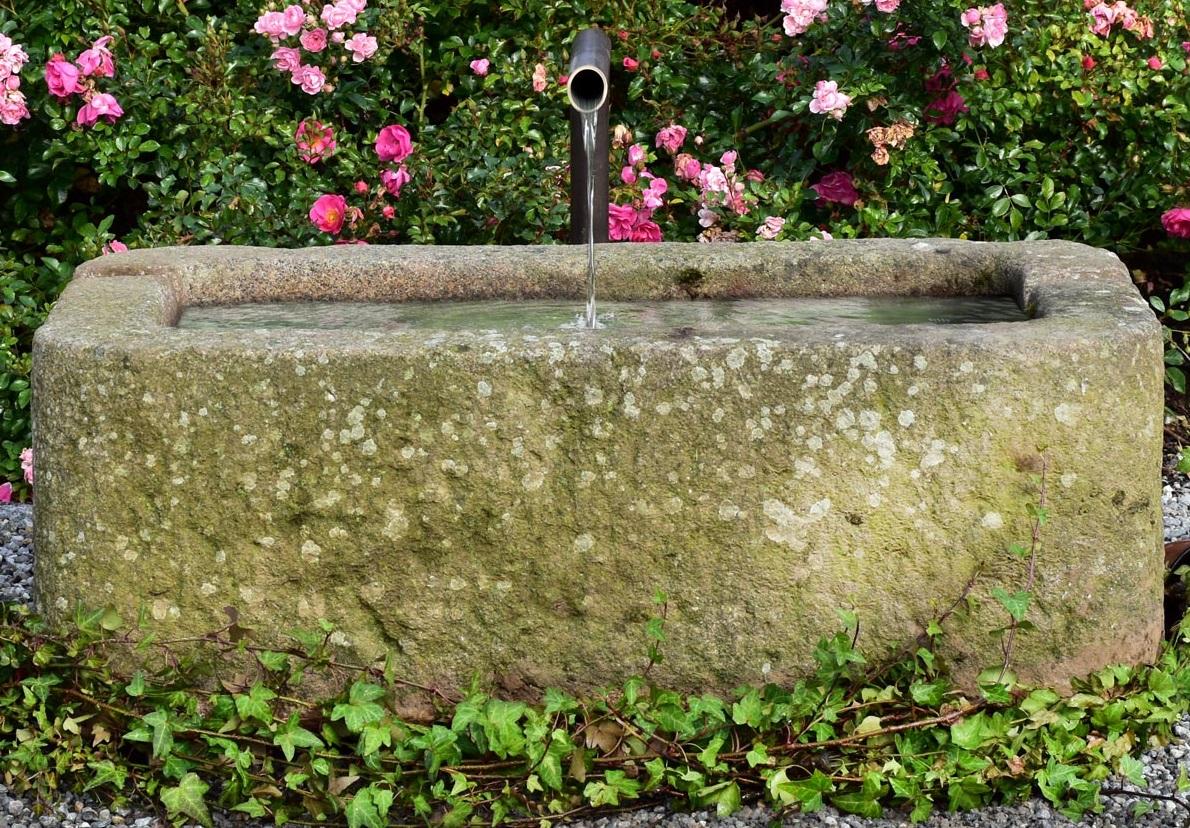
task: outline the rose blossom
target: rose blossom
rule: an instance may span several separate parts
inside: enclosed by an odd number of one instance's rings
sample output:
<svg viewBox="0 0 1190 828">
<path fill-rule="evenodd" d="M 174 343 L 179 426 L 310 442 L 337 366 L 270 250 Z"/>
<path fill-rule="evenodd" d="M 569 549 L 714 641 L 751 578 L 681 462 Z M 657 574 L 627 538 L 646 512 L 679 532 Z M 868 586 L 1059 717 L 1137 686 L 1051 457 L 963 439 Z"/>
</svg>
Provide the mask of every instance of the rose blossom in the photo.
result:
<svg viewBox="0 0 1190 828">
<path fill-rule="evenodd" d="M 291 83 L 300 86 L 303 91 L 311 95 L 319 94 L 326 82 L 325 75 L 320 67 L 311 65 L 302 65 L 291 74 Z"/>
<path fill-rule="evenodd" d="M 701 171 L 701 165 L 699 161 L 692 156 L 686 153 L 682 153 L 675 157 L 674 164 L 675 175 L 680 179 L 693 182 L 697 180 Z"/>
<path fill-rule="evenodd" d="M 958 114 L 970 111 L 961 94 L 952 89 L 945 95 L 928 103 L 923 111 L 926 122 L 947 126 L 955 124 Z"/>
<path fill-rule="evenodd" d="M 1190 207 L 1176 207 L 1162 214 L 1161 221 L 1164 228 L 1169 235 L 1177 238 L 1190 239 Z"/>
<path fill-rule="evenodd" d="M 891 13 L 896 11 L 900 4 L 901 0 L 875 0 L 876 9 L 883 13 Z M 871 5 L 874 0 L 860 0 L 865 5 Z"/>
<path fill-rule="evenodd" d="M 18 90 L 14 89 L 0 88 L 0 123 L 12 126 L 17 125 L 20 121 L 30 117 L 24 94 Z"/>
<path fill-rule="evenodd" d="M 643 217 L 644 213 L 637 213 L 638 220 L 634 225 L 630 239 L 633 242 L 657 243 L 662 241 L 662 235 L 659 225 L 653 221 Z"/>
<path fill-rule="evenodd" d="M 327 30 L 322 27 L 303 32 L 300 37 L 299 40 L 303 48 L 310 52 L 315 53 L 321 52 L 326 48 L 327 42 Z"/>
<path fill-rule="evenodd" d="M 717 223 L 719 216 L 717 212 L 709 208 L 703 207 L 698 212 L 699 223 L 701 227 L 707 228 L 711 227 Z"/>
<path fill-rule="evenodd" d="M 476 75 L 482 77 L 487 75 L 489 71 L 490 62 L 487 58 L 472 60 L 469 65 L 472 72 Z"/>
<path fill-rule="evenodd" d="M 1086 72 L 1094 69 L 1097 64 L 1093 57 L 1090 55 L 1084 55 L 1081 62 L 1082 67 Z"/>
<path fill-rule="evenodd" d="M 312 223 L 321 231 L 336 235 L 341 232 L 347 211 L 347 205 L 344 197 L 336 194 L 325 194 L 316 200 L 309 212 L 309 217 Z"/>
<path fill-rule="evenodd" d="M 809 104 L 809 111 L 815 114 L 827 115 L 841 121 L 851 102 L 851 97 L 838 91 L 838 87 L 836 81 L 818 81 L 815 86 L 813 97 Z"/>
<path fill-rule="evenodd" d="M 114 124 L 124 113 L 117 101 L 112 95 L 105 93 L 97 93 L 77 112 L 76 121 L 79 125 L 88 127 L 94 125 L 99 118 L 104 118 L 110 124 Z"/>
<path fill-rule="evenodd" d="M 630 166 L 623 166 L 620 175 L 620 177 L 623 183 L 630 185 L 637 183 L 637 176 L 635 170 Z"/>
<path fill-rule="evenodd" d="M 770 216 L 765 218 L 764 222 L 756 231 L 758 236 L 767 240 L 773 240 L 782 230 L 786 220 L 782 217 Z"/>
<path fill-rule="evenodd" d="M 412 143 L 410 133 L 403 125 L 389 125 L 380 130 L 375 143 L 375 149 L 382 162 L 394 162 L 399 163 L 405 160 L 412 152 Z"/>
<path fill-rule="evenodd" d="M 0 485 L 0 504 L 8 504 L 12 502 L 13 498 L 13 486 L 11 482 L 6 482 Z"/>
<path fill-rule="evenodd" d="M 1090 13 L 1092 17 L 1092 22 L 1090 28 L 1091 32 L 1097 35 L 1105 37 L 1110 33 L 1113 24 L 1115 20 L 1115 11 L 1110 7 L 1102 2 L 1090 9 Z"/>
<path fill-rule="evenodd" d="M 627 155 L 628 163 L 634 167 L 644 162 L 645 158 L 645 152 L 643 147 L 639 144 L 634 144 L 628 148 Z"/>
<path fill-rule="evenodd" d="M 31 485 L 34 483 L 34 459 L 33 450 L 30 446 L 21 451 L 19 458 L 25 482 Z"/>
<path fill-rule="evenodd" d="M 532 77 L 532 87 L 535 92 L 539 93 L 544 91 L 547 86 L 547 80 L 546 69 L 543 64 L 539 63 L 535 65 Z"/>
<path fill-rule="evenodd" d="M 609 204 L 609 238 L 613 241 L 626 241 L 631 238 L 633 223 L 636 212 L 633 207 L 626 205 Z"/>
<path fill-rule="evenodd" d="M 724 152 L 719 161 L 728 172 L 734 172 L 735 163 L 738 157 L 738 153 L 732 149 L 728 151 Z"/>
<path fill-rule="evenodd" d="M 368 35 L 364 33 L 356 33 L 344 43 L 345 48 L 353 53 L 352 61 L 358 63 L 362 62 L 373 55 L 377 51 L 378 45 L 377 39 L 373 36 Z"/>
<path fill-rule="evenodd" d="M 986 45 L 994 48 L 1002 44 L 1007 34 L 1007 12 L 1001 2 L 989 7 L 969 8 L 963 12 L 960 18 L 962 25 L 969 29 L 969 42 L 974 47 L 980 47 Z"/>
<path fill-rule="evenodd" d="M 113 38 L 109 36 L 104 36 L 95 41 L 90 49 L 83 51 L 79 56 L 77 62 L 83 76 L 113 77 L 115 73 L 114 64 L 111 52 L 106 48 Z"/>
<path fill-rule="evenodd" d="M 80 71 L 74 64 L 66 60 L 62 53 L 55 53 L 45 65 L 45 79 L 51 95 L 61 100 L 66 100 L 72 95 L 84 91 L 79 82 Z"/>
<path fill-rule="evenodd" d="M 118 240 L 114 240 L 109 243 L 105 244 L 102 249 L 101 254 L 106 255 L 128 252 L 129 248 L 123 243 Z"/>
<path fill-rule="evenodd" d="M 1181 46 L 1188 56 L 1190 56 L 1190 41 L 1185 41 L 1181 43 Z"/>
<path fill-rule="evenodd" d="M 336 142 L 333 130 L 330 126 L 326 126 L 316 120 L 305 119 L 299 125 L 295 134 L 295 142 L 301 158 L 308 163 L 315 164 L 323 160 L 333 154 L 336 148 Z"/>
<path fill-rule="evenodd" d="M 1162 59 L 1158 56 L 1152 56 L 1147 61 L 1149 68 L 1155 71 L 1158 71 L 1162 69 L 1164 65 Z"/>
<path fill-rule="evenodd" d="M 675 154 L 685 141 L 687 134 L 687 129 L 679 125 L 671 124 L 658 132 L 656 137 L 655 146 L 659 148 L 663 148 L 671 154 Z"/>
<path fill-rule="evenodd" d="M 391 220 L 395 215 L 395 208 L 391 205 L 385 204 L 381 211 L 383 218 Z"/>
<path fill-rule="evenodd" d="M 301 54 L 298 49 L 289 47 L 279 47 L 270 55 L 276 69 L 293 74 L 301 65 Z"/>
<path fill-rule="evenodd" d="M 328 4 L 323 7 L 320 17 L 330 30 L 336 30 L 355 23 L 358 15 L 365 6 L 341 1 L 332 5 Z"/>
<path fill-rule="evenodd" d="M 402 164 L 397 170 L 386 169 L 381 172 L 380 177 L 382 183 L 388 193 L 394 197 L 399 199 L 401 188 L 411 180 L 411 176 L 406 167 Z"/>
<path fill-rule="evenodd" d="M 662 196 L 668 191 L 668 184 L 664 179 L 656 178 L 652 178 L 643 193 L 643 202 L 646 208 L 650 210 L 655 210 L 663 206 L 663 201 Z"/>
<path fill-rule="evenodd" d="M 834 171 L 823 176 L 819 181 L 810 187 L 819 195 L 818 203 L 831 202 L 837 203 L 847 206 L 853 206 L 860 196 L 853 184 L 853 177 L 845 171 Z"/>
<path fill-rule="evenodd" d="M 639 66 L 639 62 L 635 59 L 626 55 L 623 59 L 622 64 L 625 69 L 630 72 L 634 72 L 638 70 Z"/>
<path fill-rule="evenodd" d="M 782 0 L 781 9 L 784 14 L 783 23 L 783 30 L 787 36 L 795 37 L 804 33 L 817 20 L 826 20 L 826 15 L 828 4 L 827 0 Z"/>
<path fill-rule="evenodd" d="M 729 191 L 729 186 L 726 177 L 720 168 L 714 165 L 707 164 L 703 165 L 698 177 L 699 188 L 705 193 L 725 193 Z"/>
</svg>

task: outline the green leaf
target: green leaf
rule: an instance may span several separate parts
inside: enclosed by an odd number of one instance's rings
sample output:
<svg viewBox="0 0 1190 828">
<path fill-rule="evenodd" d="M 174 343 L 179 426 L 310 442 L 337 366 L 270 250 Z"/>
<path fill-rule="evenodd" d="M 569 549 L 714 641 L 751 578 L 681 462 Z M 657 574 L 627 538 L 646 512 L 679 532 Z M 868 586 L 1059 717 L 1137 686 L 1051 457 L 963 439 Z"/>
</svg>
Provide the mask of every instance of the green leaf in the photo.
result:
<svg viewBox="0 0 1190 828">
<path fill-rule="evenodd" d="M 144 673 L 138 670 L 134 675 L 131 681 L 125 688 L 125 693 L 129 696 L 134 698 L 143 696 L 146 689 L 146 685 Z"/>
<path fill-rule="evenodd" d="M 732 781 L 716 796 L 716 812 L 718 817 L 722 818 L 730 816 L 739 810 L 741 806 L 741 792 L 737 783 Z"/>
<path fill-rule="evenodd" d="M 871 794 L 864 791 L 853 791 L 832 796 L 830 800 L 831 804 L 842 811 L 869 818 L 880 818 L 884 812 L 882 806 Z"/>
<path fill-rule="evenodd" d="M 940 29 L 933 32 L 932 35 L 932 41 L 938 51 L 942 51 L 948 39 L 948 32 Z"/>
<path fill-rule="evenodd" d="M 1147 784 L 1143 772 L 1144 767 L 1141 761 L 1129 755 L 1124 755 L 1118 760 L 1117 771 L 1126 777 L 1131 783 L 1140 788 L 1144 788 Z"/>
<path fill-rule="evenodd" d="M 287 761 L 292 761 L 297 748 L 320 749 L 324 747 L 323 741 L 316 735 L 298 724 L 298 718 L 295 713 L 290 719 L 285 729 L 278 731 L 274 736 L 273 742 L 280 747 Z"/>
<path fill-rule="evenodd" d="M 386 828 L 387 822 L 381 815 L 373 800 L 373 788 L 370 786 L 357 792 L 348 804 L 345 810 L 345 814 L 349 828 Z"/>
<path fill-rule="evenodd" d="M 204 798 L 205 793 L 210 789 L 195 773 L 189 773 L 180 780 L 178 787 L 162 788 L 160 792 L 160 798 L 172 818 L 181 815 L 189 817 L 198 823 L 209 828 L 213 825 Z"/>
<path fill-rule="evenodd" d="M 757 729 L 761 726 L 763 714 L 763 707 L 758 690 L 752 688 L 737 702 L 732 705 L 732 719 L 738 725 L 745 725 Z"/>
<path fill-rule="evenodd" d="M 234 696 L 237 713 L 243 720 L 255 719 L 265 724 L 271 723 L 273 718 L 272 711 L 268 702 L 277 697 L 276 693 L 258 682 L 251 689 L 248 695 L 238 694 Z"/>
<path fill-rule="evenodd" d="M 143 717 L 142 721 L 152 729 L 152 741 L 153 757 L 158 759 L 166 757 L 172 751 L 173 743 L 173 733 L 172 726 L 168 719 L 168 712 L 159 709 Z"/>
<path fill-rule="evenodd" d="M 1031 597 L 1030 593 L 1026 591 L 1019 591 L 1010 594 L 1002 588 L 997 587 L 992 590 L 993 596 L 1017 623 L 1022 621 L 1027 613 Z"/>
<path fill-rule="evenodd" d="M 287 670 L 289 665 L 289 658 L 287 654 L 270 651 L 263 651 L 256 654 L 257 658 L 266 669 L 276 672 Z"/>
<path fill-rule="evenodd" d="M 263 803 L 254 797 L 231 808 L 231 810 L 245 813 L 255 819 L 261 819 L 267 816 L 268 812 Z"/>
<path fill-rule="evenodd" d="M 983 744 L 992 734 L 985 714 L 981 712 L 962 719 L 951 726 L 951 740 L 955 745 L 968 750 L 974 750 Z"/>
<path fill-rule="evenodd" d="M 115 765 L 110 759 L 97 762 L 88 762 L 87 766 L 95 773 L 84 787 L 83 792 L 88 791 L 103 785 L 111 785 L 115 790 L 122 791 L 127 777 L 128 769 Z"/>
</svg>

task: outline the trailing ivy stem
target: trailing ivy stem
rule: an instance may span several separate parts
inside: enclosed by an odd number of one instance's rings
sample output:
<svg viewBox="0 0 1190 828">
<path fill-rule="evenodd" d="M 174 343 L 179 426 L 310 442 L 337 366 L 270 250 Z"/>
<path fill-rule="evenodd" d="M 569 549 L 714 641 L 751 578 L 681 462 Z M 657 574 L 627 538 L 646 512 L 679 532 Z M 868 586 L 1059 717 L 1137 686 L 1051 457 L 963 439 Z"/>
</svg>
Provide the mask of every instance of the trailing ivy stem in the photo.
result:
<svg viewBox="0 0 1190 828">
<path fill-rule="evenodd" d="M 1027 577 L 1024 591 L 1031 596 L 1035 584 L 1037 555 L 1041 540 L 1041 528 L 1044 521 L 1047 502 L 1047 481 L 1048 461 L 1043 453 L 1041 459 L 1041 471 L 1037 507 L 1032 526 Z M 1010 624 L 1004 642 L 1003 651 L 1004 657 L 996 683 L 1000 684 L 1009 668 L 1019 624 L 1015 616 L 1010 614 Z"/>
</svg>

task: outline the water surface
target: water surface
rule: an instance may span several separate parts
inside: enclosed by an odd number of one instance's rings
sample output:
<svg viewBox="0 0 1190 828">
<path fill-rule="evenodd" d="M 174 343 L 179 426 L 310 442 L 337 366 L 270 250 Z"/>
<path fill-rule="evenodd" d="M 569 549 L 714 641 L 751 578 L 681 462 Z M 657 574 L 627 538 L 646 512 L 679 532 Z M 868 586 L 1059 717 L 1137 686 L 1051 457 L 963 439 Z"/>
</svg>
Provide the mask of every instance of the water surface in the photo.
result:
<svg viewBox="0 0 1190 828">
<path fill-rule="evenodd" d="M 971 324 L 1027 321 L 1027 317 L 1009 297 L 850 297 L 832 298 L 600 302 L 599 327 L 620 333 L 656 335 L 753 336 L 792 326 L 829 325 L 857 322 L 880 325 L 922 324 Z M 287 302 L 191 307 L 185 309 L 177 325 L 181 329 L 210 331 L 293 329 L 393 331 L 480 331 L 546 333 L 585 328 L 582 305 L 573 301 L 478 301 L 474 302 Z"/>
</svg>

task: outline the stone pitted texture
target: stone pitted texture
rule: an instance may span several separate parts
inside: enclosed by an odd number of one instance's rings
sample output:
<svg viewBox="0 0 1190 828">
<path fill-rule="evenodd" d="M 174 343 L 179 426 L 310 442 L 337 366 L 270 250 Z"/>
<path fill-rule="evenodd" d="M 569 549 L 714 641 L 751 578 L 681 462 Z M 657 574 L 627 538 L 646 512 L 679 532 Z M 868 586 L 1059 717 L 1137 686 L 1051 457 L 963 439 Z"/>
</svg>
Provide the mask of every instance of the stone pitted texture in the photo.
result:
<svg viewBox="0 0 1190 828">
<path fill-rule="evenodd" d="M 1013 666 L 1023 678 L 1058 685 L 1104 664 L 1150 659 L 1161 635 L 1161 347 L 1159 327 L 1112 254 L 1064 242 L 989 244 L 931 240 L 786 244 L 605 246 L 598 253 L 600 295 L 606 299 L 877 295 L 1011 294 L 1037 317 L 1027 322 L 978 325 L 807 326 L 770 338 L 651 338 L 576 331 L 538 334 L 287 330 L 214 332 L 171 327 L 186 305 L 296 299 L 381 300 L 580 297 L 586 252 L 576 248 L 324 248 L 300 251 L 221 247 L 152 250 L 108 256 L 83 266 L 34 340 L 37 585 L 42 610 L 61 620 L 78 604 L 109 604 L 130 619 L 144 606 L 164 635 L 195 635 L 221 627 L 227 605 L 266 638 L 327 618 L 340 630 L 334 642 L 361 660 L 390 651 L 402 676 L 454 687 L 476 675 L 516 696 L 554 685 L 581 690 L 620 680 L 642 668 L 653 592 L 669 593 L 666 658 L 651 675 L 668 686 L 711 691 L 805 672 L 816 640 L 838 629 L 837 608 L 854 609 L 861 621 L 860 646 L 875 658 L 902 644 L 971 587 L 972 606 L 952 616 L 944 654 L 962 678 L 999 663 L 1003 615 L 989 591 L 1023 589 L 1027 564 L 1006 550 L 1029 539 L 1037 474 L 1045 457 L 1050 508 L 1029 619 L 1038 629 L 1018 637 Z"/>
</svg>

